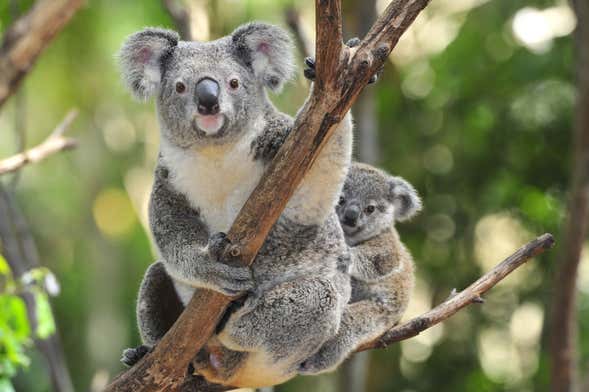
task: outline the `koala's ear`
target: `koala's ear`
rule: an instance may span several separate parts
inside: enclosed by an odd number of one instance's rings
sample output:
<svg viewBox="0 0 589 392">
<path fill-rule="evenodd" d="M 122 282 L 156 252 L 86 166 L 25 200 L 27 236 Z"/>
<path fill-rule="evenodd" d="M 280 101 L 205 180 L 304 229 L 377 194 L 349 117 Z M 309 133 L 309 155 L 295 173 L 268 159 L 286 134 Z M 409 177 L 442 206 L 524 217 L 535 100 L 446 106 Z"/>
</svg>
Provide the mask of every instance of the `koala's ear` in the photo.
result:
<svg viewBox="0 0 589 392">
<path fill-rule="evenodd" d="M 147 28 L 139 32 L 133 34 L 128 37 L 120 50 L 118 55 L 122 76 L 129 89 L 136 98 L 144 100 L 153 95 L 158 89 L 161 83 L 163 59 L 170 55 L 179 42 L 179 35 L 174 31 L 157 28 Z"/>
<path fill-rule="evenodd" d="M 389 181 L 389 191 L 390 189 L 389 200 L 393 203 L 395 210 L 395 220 L 400 221 L 404 221 L 409 219 L 416 215 L 422 208 L 422 202 L 417 192 L 414 187 L 401 177 L 391 177 Z"/>
<path fill-rule="evenodd" d="M 292 77 L 293 71 L 293 43 L 288 33 L 279 27 L 264 23 L 254 22 L 239 26 L 232 34 L 232 39 L 236 56 L 248 66 L 252 68 L 255 75 L 265 86 L 275 91 L 279 91 L 287 80 Z"/>
</svg>

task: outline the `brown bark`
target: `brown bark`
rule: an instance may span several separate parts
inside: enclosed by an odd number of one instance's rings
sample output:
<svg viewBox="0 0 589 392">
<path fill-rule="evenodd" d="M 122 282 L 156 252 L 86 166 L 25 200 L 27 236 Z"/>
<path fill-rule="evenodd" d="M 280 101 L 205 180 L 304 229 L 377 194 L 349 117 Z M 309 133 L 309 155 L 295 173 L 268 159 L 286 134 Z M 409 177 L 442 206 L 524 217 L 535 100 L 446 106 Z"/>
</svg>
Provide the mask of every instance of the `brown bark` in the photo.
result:
<svg viewBox="0 0 589 392">
<path fill-rule="evenodd" d="M 84 0 L 38 0 L 30 11 L 14 22 L 5 32 L 0 47 L 0 108 L 16 90 L 20 82 L 33 66 L 41 52 L 46 48 L 59 31 L 61 31 L 82 4 Z"/>
<path fill-rule="evenodd" d="M 423 8 L 428 4 L 430 0 L 396 0 L 391 3 L 353 55 L 342 44 L 340 2 L 335 0 L 316 0 L 316 20 L 317 42 L 316 59 L 317 79 L 309 99 L 296 118 L 293 130 L 260 182 L 240 212 L 228 234 L 233 244 L 233 254 L 238 254 L 242 264 L 247 265 L 251 264 L 271 228 L 322 148 L 371 76 L 381 67 L 400 37 Z M 212 333 L 230 299 L 220 294 L 205 290 L 198 290 L 178 320 L 150 354 L 128 371 L 117 378 L 107 387 L 107 391 L 165 391 L 177 390 L 183 382 L 189 363 Z"/>
<path fill-rule="evenodd" d="M 578 91 L 574 124 L 573 161 L 567 218 L 562 233 L 562 245 L 558 259 L 557 270 L 554 283 L 554 294 L 552 306 L 550 341 L 551 361 L 551 391 L 566 392 L 574 391 L 578 383 L 577 376 L 577 353 L 576 349 L 577 329 L 576 279 L 583 243 L 586 237 L 589 218 L 589 49 L 589 3 L 585 0 L 573 0 L 573 6 L 578 20 L 576 33 L 577 77 Z"/>
</svg>

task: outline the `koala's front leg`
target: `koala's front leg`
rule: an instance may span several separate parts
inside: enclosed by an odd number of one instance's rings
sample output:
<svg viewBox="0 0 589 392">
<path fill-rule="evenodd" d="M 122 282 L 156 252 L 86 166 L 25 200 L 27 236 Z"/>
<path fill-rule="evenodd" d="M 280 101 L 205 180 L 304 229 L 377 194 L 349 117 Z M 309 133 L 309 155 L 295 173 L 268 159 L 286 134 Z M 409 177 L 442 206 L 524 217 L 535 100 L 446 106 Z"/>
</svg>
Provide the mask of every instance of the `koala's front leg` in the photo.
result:
<svg viewBox="0 0 589 392">
<path fill-rule="evenodd" d="M 225 347 L 238 351 L 264 351 L 273 358 L 299 358 L 291 365 L 296 367 L 298 362 L 307 357 L 329 338 L 335 335 L 341 318 L 341 308 L 340 297 L 332 281 L 316 278 L 289 281 L 279 284 L 258 298 L 254 297 L 249 298 L 241 309 L 231 316 L 223 330 L 219 333 L 218 338 Z"/>
<path fill-rule="evenodd" d="M 395 272 L 400 266 L 399 246 L 395 242 L 395 235 L 389 230 L 377 236 L 349 248 L 350 256 L 350 275 L 358 280 L 370 283 L 375 282 Z"/>
<path fill-rule="evenodd" d="M 383 317 L 383 308 L 376 301 L 370 300 L 364 300 L 347 305 L 342 318 L 340 327 L 336 336 L 323 344 L 319 350 L 300 365 L 298 370 L 301 375 L 313 375 L 333 371 L 358 347 L 362 344 L 368 342 L 384 333 L 390 326 L 390 318 Z"/>
<path fill-rule="evenodd" d="M 156 176 L 150 202 L 150 225 L 157 245 L 163 257 L 167 272 L 175 279 L 190 286 L 208 288 L 232 296 L 253 289 L 254 285 L 251 271 L 248 267 L 234 266 L 227 264 L 221 255 L 228 245 L 228 241 L 222 233 L 217 233 L 209 237 L 210 233 L 206 224 L 201 218 L 199 212 L 191 207 L 185 197 L 174 190 L 168 180 L 167 170 L 160 165 L 156 171 Z"/>
<path fill-rule="evenodd" d="M 147 269 L 140 287 L 137 302 L 137 321 L 139 330 L 143 344 L 135 348 L 129 348 L 124 351 L 121 360 L 127 366 L 132 366 L 137 362 L 163 337 L 179 316 L 184 308 L 175 290 L 172 280 L 165 270 L 165 268 L 162 262 L 156 262 Z"/>
</svg>

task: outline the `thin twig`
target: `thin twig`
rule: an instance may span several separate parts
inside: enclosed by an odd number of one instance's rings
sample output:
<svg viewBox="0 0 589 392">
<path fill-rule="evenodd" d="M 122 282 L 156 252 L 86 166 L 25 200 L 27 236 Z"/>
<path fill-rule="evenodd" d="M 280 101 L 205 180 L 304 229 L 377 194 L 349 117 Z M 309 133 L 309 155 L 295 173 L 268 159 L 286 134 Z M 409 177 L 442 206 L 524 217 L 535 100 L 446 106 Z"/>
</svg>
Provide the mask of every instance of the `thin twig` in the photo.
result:
<svg viewBox="0 0 589 392">
<path fill-rule="evenodd" d="M 69 127 L 78 114 L 77 110 L 71 110 L 64 119 L 54 130 L 47 139 L 37 146 L 18 154 L 0 161 L 0 175 L 16 171 L 31 163 L 35 163 L 45 159 L 54 154 L 62 151 L 71 149 L 77 146 L 77 141 L 71 138 L 67 138 L 62 135 Z"/>
<path fill-rule="evenodd" d="M 481 303 L 483 295 L 513 271 L 532 258 L 553 247 L 555 238 L 550 234 L 544 234 L 523 246 L 464 290 L 453 294 L 444 302 L 426 313 L 390 330 L 377 339 L 361 346 L 357 351 L 386 347 L 395 342 L 407 339 L 417 335 L 423 331 L 449 318 L 463 308 L 474 303 Z"/>
<path fill-rule="evenodd" d="M 41 52 L 46 48 L 57 33 L 61 31 L 82 4 L 84 0 L 38 0 L 30 11 L 11 24 L 5 32 L 0 47 L 0 108 L 9 97 L 16 91 L 22 79 L 31 69 Z"/>
</svg>

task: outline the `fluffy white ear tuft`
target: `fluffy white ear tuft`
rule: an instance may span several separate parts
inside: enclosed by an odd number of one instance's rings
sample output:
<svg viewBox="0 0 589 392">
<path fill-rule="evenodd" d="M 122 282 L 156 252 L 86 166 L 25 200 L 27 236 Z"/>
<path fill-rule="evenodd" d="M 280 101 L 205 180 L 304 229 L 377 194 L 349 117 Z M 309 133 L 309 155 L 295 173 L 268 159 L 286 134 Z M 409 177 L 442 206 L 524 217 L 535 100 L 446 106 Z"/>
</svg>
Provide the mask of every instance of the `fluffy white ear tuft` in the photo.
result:
<svg viewBox="0 0 589 392">
<path fill-rule="evenodd" d="M 393 203 L 395 210 L 395 220 L 400 221 L 404 221 L 409 219 L 416 215 L 422 208 L 422 202 L 417 192 L 413 186 L 401 177 L 391 177 L 389 181 L 389 200 Z"/>
<path fill-rule="evenodd" d="M 152 96 L 160 87 L 162 74 L 163 60 L 170 55 L 179 42 L 179 35 L 174 31 L 157 28 L 147 28 L 139 32 L 135 33 L 128 37 L 119 52 L 118 56 L 121 69 L 121 73 L 126 85 L 134 96 L 138 99 L 144 100 Z"/>
<path fill-rule="evenodd" d="M 233 43 L 236 56 L 252 69 L 257 78 L 267 87 L 275 91 L 279 91 L 285 83 L 292 77 L 294 68 L 293 63 L 293 43 L 291 38 L 286 31 L 276 26 L 264 23 L 257 22 L 253 22 L 238 27 L 232 34 Z"/>
</svg>

